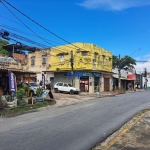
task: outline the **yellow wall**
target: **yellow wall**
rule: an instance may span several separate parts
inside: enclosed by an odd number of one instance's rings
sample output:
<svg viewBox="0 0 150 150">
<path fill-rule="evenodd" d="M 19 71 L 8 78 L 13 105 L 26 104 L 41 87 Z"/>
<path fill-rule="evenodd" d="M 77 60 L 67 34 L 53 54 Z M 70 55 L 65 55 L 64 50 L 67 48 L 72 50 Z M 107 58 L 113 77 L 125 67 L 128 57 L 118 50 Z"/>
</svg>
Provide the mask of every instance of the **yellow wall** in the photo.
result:
<svg viewBox="0 0 150 150">
<path fill-rule="evenodd" d="M 71 56 L 71 51 L 73 51 L 74 63 L 74 70 L 98 70 L 110 72 L 112 71 L 112 53 L 97 46 L 93 44 L 79 43 L 74 43 L 72 46 L 71 44 L 55 47 L 51 48 L 50 52 L 50 56 L 49 63 L 51 64 L 50 69 L 50 71 L 63 70 L 71 70 L 70 60 Z M 60 55 L 64 54 L 62 53 L 66 54 L 64 56 L 64 61 L 61 61 L 59 54 Z M 87 51 L 88 55 L 86 56 L 82 56 L 82 52 Z M 96 53 L 96 60 L 94 63 L 94 56 Z M 102 61 L 103 57 L 104 59 L 104 64 Z"/>
</svg>

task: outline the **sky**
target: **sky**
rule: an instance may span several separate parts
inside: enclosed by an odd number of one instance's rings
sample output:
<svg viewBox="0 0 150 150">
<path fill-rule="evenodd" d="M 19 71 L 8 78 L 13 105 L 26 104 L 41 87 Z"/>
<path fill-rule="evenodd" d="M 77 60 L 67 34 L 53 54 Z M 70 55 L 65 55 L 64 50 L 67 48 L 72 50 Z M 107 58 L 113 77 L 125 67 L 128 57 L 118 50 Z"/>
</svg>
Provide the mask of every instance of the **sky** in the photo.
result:
<svg viewBox="0 0 150 150">
<path fill-rule="evenodd" d="M 110 51 L 114 55 L 118 56 L 120 53 L 121 57 L 128 55 L 135 59 L 139 61 L 150 61 L 150 0 L 54 0 L 37 0 L 39 1 L 31 0 L 20 1 L 16 0 L 3 0 L 0 3 L 0 28 L 8 31 L 14 34 L 20 35 L 27 38 L 39 43 L 42 48 L 49 47 L 54 47 L 54 46 L 67 44 L 67 42 L 72 43 L 81 42 L 88 43 L 92 43 L 98 46 Z M 22 15 L 17 11 L 5 2 L 11 3 L 10 4 L 41 25 L 49 31 L 45 30 Z M 137 63 L 135 68 L 138 70 L 143 70 L 144 67 L 150 70 L 150 62 Z"/>
</svg>

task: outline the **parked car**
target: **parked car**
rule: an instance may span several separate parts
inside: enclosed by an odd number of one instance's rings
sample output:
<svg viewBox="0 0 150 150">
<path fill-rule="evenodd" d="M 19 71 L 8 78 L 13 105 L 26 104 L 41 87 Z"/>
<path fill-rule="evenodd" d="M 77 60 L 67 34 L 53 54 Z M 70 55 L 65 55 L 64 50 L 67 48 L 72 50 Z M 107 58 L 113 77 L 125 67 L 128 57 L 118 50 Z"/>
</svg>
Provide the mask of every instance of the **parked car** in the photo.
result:
<svg viewBox="0 0 150 150">
<path fill-rule="evenodd" d="M 38 87 L 39 89 L 39 85 L 38 85 L 34 82 L 29 82 L 29 91 L 30 89 L 29 94 L 32 95 L 36 95 L 36 91 Z M 24 83 L 28 85 L 28 82 L 26 82 Z M 41 85 L 40 87 L 42 88 Z"/>
<path fill-rule="evenodd" d="M 59 82 L 58 82 L 54 85 L 54 89 L 55 93 L 62 92 L 66 92 L 72 94 L 77 93 L 75 94 L 79 94 L 80 90 L 74 87 L 72 87 L 72 85 L 67 83 Z"/>
</svg>

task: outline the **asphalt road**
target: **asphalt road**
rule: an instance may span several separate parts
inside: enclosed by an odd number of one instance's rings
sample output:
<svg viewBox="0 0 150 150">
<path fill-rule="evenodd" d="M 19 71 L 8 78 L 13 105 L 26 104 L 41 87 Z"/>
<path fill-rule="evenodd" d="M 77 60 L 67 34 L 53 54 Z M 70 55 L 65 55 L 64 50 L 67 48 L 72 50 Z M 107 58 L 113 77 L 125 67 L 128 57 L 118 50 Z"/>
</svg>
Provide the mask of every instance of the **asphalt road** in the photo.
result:
<svg viewBox="0 0 150 150">
<path fill-rule="evenodd" d="M 75 105 L 57 108 L 52 106 L 48 108 L 42 109 L 36 112 L 30 113 L 8 118 L 0 118 L 0 150 L 63 150 L 88 150 L 94 146 L 97 143 L 104 140 L 107 136 L 115 131 L 119 128 L 132 117 L 141 110 L 147 107 L 150 103 L 150 92 L 138 92 L 126 94 L 119 95 L 114 97 L 101 98 L 82 102 Z"/>
</svg>

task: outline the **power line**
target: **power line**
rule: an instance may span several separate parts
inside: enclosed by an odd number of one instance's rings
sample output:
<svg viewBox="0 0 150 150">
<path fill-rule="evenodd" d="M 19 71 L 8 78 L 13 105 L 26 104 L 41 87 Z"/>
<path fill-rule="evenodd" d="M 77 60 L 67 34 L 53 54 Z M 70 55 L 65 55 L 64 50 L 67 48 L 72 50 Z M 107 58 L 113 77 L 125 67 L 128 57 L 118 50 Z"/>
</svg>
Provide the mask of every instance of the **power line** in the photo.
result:
<svg viewBox="0 0 150 150">
<path fill-rule="evenodd" d="M 1 15 L 0 16 L 0 17 L 10 21 L 15 23 L 19 25 L 21 25 L 21 24 L 17 22 L 5 17 Z"/>
<path fill-rule="evenodd" d="M 7 4 L 16 10 L 24 16 L 26 17 L 33 22 L 45 30 L 54 35 L 60 39 L 66 42 L 71 45 L 72 45 L 77 48 L 81 49 L 85 50 L 84 49 L 77 46 L 71 43 L 57 35 L 51 31 L 47 29 L 32 19 L 26 15 L 16 8 L 9 3 L 5 0 L 4 0 Z M 24 26 L 27 28 L 37 36 L 41 39 L 45 41 L 47 43 L 51 44 L 52 46 L 52 44 L 48 42 L 43 38 L 36 34 L 32 29 L 25 25 L 13 12 L 2 2 L 2 3 L 15 17 L 23 24 L 24 24 Z M 75 55 L 77 52 L 76 50 L 76 52 Z"/>
<path fill-rule="evenodd" d="M 12 31 L 16 31 L 16 32 L 22 33 L 26 35 L 32 36 L 31 37 L 36 37 L 37 38 L 38 37 L 32 34 L 23 31 L 10 26 L 4 24 L 0 24 L 0 26 L 4 27 L 4 28 L 12 30 Z M 64 44 L 60 43 L 48 39 L 42 38 L 48 41 L 53 42 L 53 43 L 60 44 L 60 46 Z M 76 49 L 77 49 L 68 45 L 64 46 L 69 48 Z M 96 54 L 94 52 L 90 52 L 91 54 Z M 65 50 L 61 48 L 57 48 L 57 49 Z M 56 47 L 56 45 L 52 44 L 51 45 Z M 78 52 L 76 52 L 74 55 Z M 81 50 L 82 48 L 80 48 Z M 54 50 L 54 47 L 53 47 Z M 21 24 L 20 24 L 21 25 Z M 38 31 L 37 31 L 38 32 Z M 43 33 L 42 34 L 43 34 Z M 59 45 L 58 46 L 59 46 Z M 56 48 L 55 48 L 56 49 Z M 71 51 L 71 50 L 70 50 Z M 61 51 L 62 52 L 62 51 Z"/>
<path fill-rule="evenodd" d="M 25 14 L 22 12 L 20 10 L 13 6 L 13 5 L 11 5 L 9 2 L 6 1 L 6 0 L 2 0 L 5 2 L 10 6 L 27 18 L 36 24 L 36 25 L 40 26 L 42 28 L 48 32 L 55 36 L 58 38 L 66 42 L 67 43 L 74 46 L 75 47 L 79 49 L 83 49 L 69 42 L 70 42 L 62 38 L 53 32 L 46 28 L 37 22 L 35 21 Z M 5 4 L 2 2 L 3 4 Z M 83 50 L 84 50 L 84 49 Z"/>
</svg>

